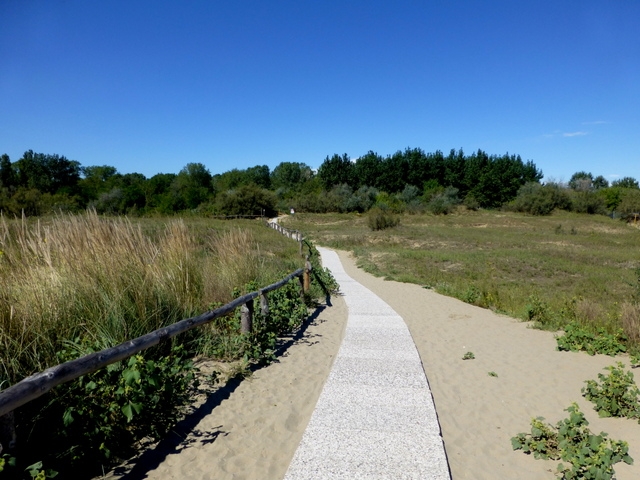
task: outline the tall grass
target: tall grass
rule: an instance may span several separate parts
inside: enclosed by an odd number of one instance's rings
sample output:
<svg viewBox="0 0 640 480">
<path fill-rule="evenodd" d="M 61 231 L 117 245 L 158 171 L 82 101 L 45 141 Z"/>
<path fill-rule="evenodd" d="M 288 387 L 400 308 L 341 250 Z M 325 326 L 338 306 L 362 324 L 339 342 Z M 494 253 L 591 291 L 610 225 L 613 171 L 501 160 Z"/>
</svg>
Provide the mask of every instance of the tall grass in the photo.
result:
<svg viewBox="0 0 640 480">
<path fill-rule="evenodd" d="M 92 212 L 81 215 L 66 215 L 44 220 L 0 220 L 0 385 L 6 386 L 26 376 L 58 363 L 57 352 L 75 343 L 89 344 L 94 348 L 106 348 L 195 314 L 208 310 L 212 305 L 229 301 L 235 288 L 252 281 L 267 282 L 300 266 L 294 242 L 286 241 L 256 222 L 238 222 L 243 228 L 220 222 L 193 221 L 193 226 L 183 219 L 134 223 L 126 218 L 103 218 Z M 259 248 L 258 242 L 263 235 L 269 235 L 269 241 Z"/>
</svg>

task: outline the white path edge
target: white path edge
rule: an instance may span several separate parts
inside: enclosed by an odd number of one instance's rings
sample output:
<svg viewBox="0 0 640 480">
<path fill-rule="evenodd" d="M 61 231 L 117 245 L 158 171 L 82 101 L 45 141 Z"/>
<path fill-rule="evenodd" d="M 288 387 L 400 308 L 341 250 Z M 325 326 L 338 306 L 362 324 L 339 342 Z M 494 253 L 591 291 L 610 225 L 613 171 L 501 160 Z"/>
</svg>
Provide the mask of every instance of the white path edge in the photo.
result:
<svg viewBox="0 0 640 480">
<path fill-rule="evenodd" d="M 337 254 L 331 250 L 319 248 L 324 266 L 330 269 L 339 284 L 349 311 L 345 335 L 329 376 L 301 441 L 285 476 L 285 480 L 328 479 L 412 479 L 447 480 L 451 478 L 436 412 L 428 382 L 418 353 L 410 333 L 403 319 L 382 299 L 347 275 Z"/>
</svg>

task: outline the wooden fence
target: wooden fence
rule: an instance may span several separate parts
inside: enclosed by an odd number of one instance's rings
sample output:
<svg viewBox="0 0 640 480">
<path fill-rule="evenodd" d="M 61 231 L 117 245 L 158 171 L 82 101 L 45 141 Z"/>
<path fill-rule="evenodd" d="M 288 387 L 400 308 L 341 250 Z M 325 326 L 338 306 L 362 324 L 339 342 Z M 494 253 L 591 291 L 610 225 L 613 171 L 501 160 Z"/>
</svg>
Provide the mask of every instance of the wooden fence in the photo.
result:
<svg viewBox="0 0 640 480">
<path fill-rule="evenodd" d="M 195 317 L 185 319 L 114 347 L 86 355 L 77 359 L 69 361 L 28 377 L 0 392 L 0 431 L 0 439 L 8 437 L 7 431 L 13 431 L 13 410 L 45 394 L 54 387 L 95 371 L 108 365 L 128 358 L 143 350 L 167 340 L 179 334 L 203 325 L 217 318 L 232 312 L 237 308 L 241 307 L 241 333 L 248 333 L 252 331 L 253 317 L 253 300 L 259 297 L 262 314 L 268 314 L 268 303 L 267 294 L 282 287 L 295 278 L 299 279 L 301 300 L 310 287 L 311 264 L 307 258 L 305 266 L 293 272 L 277 282 L 238 298 L 223 306 Z M 3 448 L 0 443 L 0 453 Z"/>
<path fill-rule="evenodd" d="M 246 334 L 252 331 L 253 300 L 259 296 L 262 313 L 268 313 L 268 305 L 267 294 L 282 287 L 295 277 L 300 281 L 300 294 L 302 299 L 310 284 L 310 263 L 288 275 L 280 281 L 238 298 L 223 306 L 195 317 L 185 319 L 114 347 L 97 352 L 69 361 L 28 377 L 0 392 L 0 417 L 41 396 L 56 386 L 93 372 L 108 365 L 128 358 L 139 352 L 182 333 L 205 324 L 219 317 L 232 312 L 241 306 L 241 331 Z"/>
<path fill-rule="evenodd" d="M 297 230 L 289 229 L 281 225 L 275 221 L 267 221 L 266 224 L 268 227 L 272 228 L 283 235 L 291 239 L 296 240 L 299 244 L 299 252 L 302 257 L 303 254 L 303 248 L 304 238 L 301 232 Z"/>
<path fill-rule="evenodd" d="M 207 216 L 207 218 L 220 219 L 228 220 L 237 219 L 250 219 L 265 218 L 265 214 L 262 214 L 258 215 L 213 215 Z"/>
</svg>

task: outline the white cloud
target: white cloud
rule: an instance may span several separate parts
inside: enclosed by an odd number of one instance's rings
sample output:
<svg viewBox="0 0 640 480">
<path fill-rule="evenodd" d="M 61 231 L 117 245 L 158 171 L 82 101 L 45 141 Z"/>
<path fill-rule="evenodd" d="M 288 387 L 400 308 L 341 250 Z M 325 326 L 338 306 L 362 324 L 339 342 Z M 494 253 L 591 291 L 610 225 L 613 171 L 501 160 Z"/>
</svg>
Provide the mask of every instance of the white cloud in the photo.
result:
<svg viewBox="0 0 640 480">
<path fill-rule="evenodd" d="M 568 137 L 583 136 L 588 135 L 588 132 L 580 131 L 576 131 L 578 132 L 565 132 L 561 135 L 563 135 L 563 137 Z"/>
<path fill-rule="evenodd" d="M 607 121 L 597 120 L 599 121 L 594 121 L 582 122 L 583 125 L 598 125 L 611 123 Z"/>
</svg>

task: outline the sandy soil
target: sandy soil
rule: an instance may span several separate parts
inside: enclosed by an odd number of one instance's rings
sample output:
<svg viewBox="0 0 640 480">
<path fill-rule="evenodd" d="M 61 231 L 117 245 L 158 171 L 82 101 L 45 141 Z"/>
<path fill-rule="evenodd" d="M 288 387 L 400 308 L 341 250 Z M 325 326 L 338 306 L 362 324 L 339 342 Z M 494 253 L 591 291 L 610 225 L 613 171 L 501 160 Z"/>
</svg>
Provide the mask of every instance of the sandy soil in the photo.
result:
<svg viewBox="0 0 640 480">
<path fill-rule="evenodd" d="M 512 450 L 510 438 L 520 432 L 529 431 L 531 417 L 544 416 L 552 424 L 567 416 L 565 410 L 575 400 L 588 417 L 592 431 L 607 431 L 611 438 L 629 441 L 631 454 L 638 462 L 636 466 L 616 465 L 618 480 L 629 480 L 640 477 L 640 425 L 632 420 L 600 419 L 580 393 L 585 380 L 595 379 L 605 366 L 612 365 L 616 359 L 579 353 L 557 352 L 553 333 L 530 329 L 525 323 L 442 296 L 416 285 L 385 281 L 358 270 L 348 254 L 340 251 L 340 257 L 348 274 L 380 296 L 406 320 L 421 357 L 434 397 L 453 479 L 552 479 L 556 462 L 542 461 Z M 180 435 L 171 437 L 147 453 L 122 477 L 123 468 L 111 476 L 128 479 L 282 479 L 301 438 L 338 350 L 348 313 L 340 297 L 333 299 L 333 306 L 322 310 L 300 337 L 289 346 L 279 362 L 255 372 L 251 379 L 231 383 L 214 394 L 179 429 Z M 469 350 L 475 354 L 475 360 L 462 361 L 462 355 Z M 489 371 L 497 372 L 497 377 L 488 376 Z"/>
<path fill-rule="evenodd" d="M 321 307 L 314 315 L 306 328 L 290 341 L 284 353 L 278 357 L 278 362 L 255 371 L 252 376 L 241 381 L 233 381 L 209 396 L 206 402 L 178 428 L 177 432 L 127 465 L 111 473 L 107 478 L 140 479 L 249 479 L 262 480 L 283 478 L 305 430 L 341 343 L 347 318 L 346 304 L 340 297 L 332 299 L 332 308 Z"/>
<path fill-rule="evenodd" d="M 385 281 L 374 277 L 356 268 L 353 260 L 346 252 L 338 252 L 348 274 L 377 294 L 404 318 L 411 332 L 423 362 L 435 402 L 453 479 L 552 479 L 557 462 L 538 460 L 511 449 L 510 438 L 520 432 L 529 432 L 531 417 L 543 416 L 552 425 L 568 415 L 563 410 L 576 401 L 589 421 L 591 431 L 609 433 L 610 438 L 626 440 L 630 446 L 630 455 L 636 459 L 636 465 L 617 464 L 615 468 L 619 480 L 640 479 L 640 425 L 636 421 L 624 419 L 601 419 L 593 409 L 593 405 L 580 395 L 585 380 L 597 378 L 602 369 L 618 360 L 628 361 L 627 357 L 590 356 L 584 353 L 558 352 L 553 333 L 530 329 L 527 324 L 438 294 L 416 285 Z M 475 360 L 461 360 L 467 350 L 475 354 Z M 489 371 L 495 372 L 499 377 L 488 376 Z"/>
</svg>

